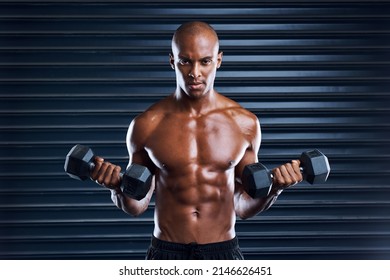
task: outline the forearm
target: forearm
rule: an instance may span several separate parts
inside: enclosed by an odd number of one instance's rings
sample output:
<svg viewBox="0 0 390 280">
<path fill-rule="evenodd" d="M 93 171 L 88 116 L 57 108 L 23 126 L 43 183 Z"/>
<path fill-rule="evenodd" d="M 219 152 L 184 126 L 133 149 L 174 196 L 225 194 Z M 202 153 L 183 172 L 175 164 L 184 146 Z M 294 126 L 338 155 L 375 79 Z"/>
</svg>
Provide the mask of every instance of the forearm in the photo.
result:
<svg viewBox="0 0 390 280">
<path fill-rule="evenodd" d="M 269 195 L 266 197 L 266 201 L 264 205 L 264 209 L 261 210 L 264 211 L 270 208 L 276 201 L 279 196 L 282 192 L 282 190 L 272 190 Z"/>
<path fill-rule="evenodd" d="M 120 188 L 111 189 L 111 198 L 113 202 L 117 207 L 130 215 L 134 216 L 138 216 L 145 212 L 147 209 L 151 199 L 154 189 L 152 185 L 150 189 L 150 190 L 144 198 L 140 200 L 139 201 L 131 198 L 125 195 Z"/>
<path fill-rule="evenodd" d="M 257 198 L 253 198 L 243 191 L 236 193 L 235 198 L 235 207 L 236 213 L 240 218 L 245 219 L 252 217 L 263 211 L 267 210 L 274 204 L 278 197 L 283 191 L 279 189 L 272 189 L 267 197 Z"/>
<path fill-rule="evenodd" d="M 271 189 L 267 197 L 252 198 L 245 190 L 250 189 L 256 188 L 258 186 L 248 185 L 242 186 L 242 180 L 236 181 L 236 189 L 238 190 L 237 201 L 235 201 L 236 205 L 236 211 L 239 216 L 244 218 L 248 218 L 268 209 L 273 205 L 283 190 L 298 183 L 303 179 L 300 168 L 300 160 L 294 160 L 290 163 L 287 163 L 278 167 L 273 169 L 272 172 L 273 176 Z M 269 184 L 267 182 L 266 186 Z"/>
</svg>

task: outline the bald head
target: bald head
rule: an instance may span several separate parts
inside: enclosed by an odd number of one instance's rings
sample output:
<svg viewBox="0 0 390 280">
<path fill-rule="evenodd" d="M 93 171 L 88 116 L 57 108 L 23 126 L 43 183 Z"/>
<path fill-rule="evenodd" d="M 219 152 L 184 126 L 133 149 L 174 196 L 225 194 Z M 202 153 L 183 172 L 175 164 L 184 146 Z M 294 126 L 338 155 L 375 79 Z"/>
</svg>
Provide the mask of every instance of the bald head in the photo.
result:
<svg viewBox="0 0 390 280">
<path fill-rule="evenodd" d="M 215 41 L 219 50 L 219 41 L 218 36 L 215 30 L 208 24 L 204 22 L 196 21 L 192 21 L 194 22 L 188 22 L 181 25 L 175 32 L 172 39 L 172 48 L 174 47 L 173 45 L 180 45 L 180 44 L 183 39 L 184 41 L 187 36 L 196 37 L 204 37 L 209 38 L 209 40 Z"/>
<path fill-rule="evenodd" d="M 214 92 L 213 87 L 217 69 L 221 66 L 223 53 L 219 51 L 218 37 L 214 29 L 206 23 L 202 22 L 189 22 L 180 26 L 176 31 L 172 39 L 172 52 L 170 55 L 170 66 L 175 70 L 177 87 L 176 96 L 186 96 L 192 99 L 197 98 L 201 98 Z"/>
</svg>

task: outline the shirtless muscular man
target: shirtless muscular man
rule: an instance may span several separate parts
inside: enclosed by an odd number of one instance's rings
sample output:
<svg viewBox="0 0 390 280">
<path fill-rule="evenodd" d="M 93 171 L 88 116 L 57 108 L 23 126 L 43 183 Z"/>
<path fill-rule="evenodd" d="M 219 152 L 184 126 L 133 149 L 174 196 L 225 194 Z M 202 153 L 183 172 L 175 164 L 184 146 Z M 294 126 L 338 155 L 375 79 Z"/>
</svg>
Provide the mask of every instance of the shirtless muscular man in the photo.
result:
<svg viewBox="0 0 390 280">
<path fill-rule="evenodd" d="M 211 26 L 202 22 L 188 22 L 179 27 L 173 36 L 170 63 L 176 74 L 176 89 L 173 94 L 155 104 L 134 119 L 130 124 L 126 140 L 129 156 L 129 164 L 135 163 L 148 167 L 154 177 L 153 183 L 145 198 L 139 201 L 125 196 L 120 189 L 120 167 L 107 162 L 100 158 L 95 158 L 95 167 L 91 174 L 92 179 L 111 190 L 113 202 L 121 209 L 130 215 L 138 216 L 146 210 L 154 193 L 155 195 L 155 225 L 151 242 L 146 259 L 243 259 L 236 236 L 235 229 L 236 216 L 247 219 L 270 207 L 285 188 L 302 181 L 302 176 L 299 168 L 300 160 L 294 160 L 273 170 L 273 187 L 268 196 L 263 198 L 253 198 L 248 195 L 240 179 L 245 166 L 256 162 L 261 140 L 260 124 L 256 116 L 216 91 L 214 85 L 217 69 L 221 66 L 223 53 L 219 51 L 218 36 Z"/>
</svg>

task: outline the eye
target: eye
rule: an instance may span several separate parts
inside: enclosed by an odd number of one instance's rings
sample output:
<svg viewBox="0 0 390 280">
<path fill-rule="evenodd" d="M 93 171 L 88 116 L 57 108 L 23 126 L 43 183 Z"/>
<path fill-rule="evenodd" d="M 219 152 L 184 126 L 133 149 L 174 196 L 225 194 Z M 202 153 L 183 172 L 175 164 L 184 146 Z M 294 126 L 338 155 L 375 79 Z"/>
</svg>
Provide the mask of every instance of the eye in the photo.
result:
<svg viewBox="0 0 390 280">
<path fill-rule="evenodd" d="M 210 59 L 205 59 L 201 62 L 205 65 L 207 65 L 211 64 L 212 60 Z"/>
<path fill-rule="evenodd" d="M 179 64 L 184 65 L 188 65 L 190 63 L 189 60 L 185 59 L 180 59 L 179 62 Z"/>
</svg>

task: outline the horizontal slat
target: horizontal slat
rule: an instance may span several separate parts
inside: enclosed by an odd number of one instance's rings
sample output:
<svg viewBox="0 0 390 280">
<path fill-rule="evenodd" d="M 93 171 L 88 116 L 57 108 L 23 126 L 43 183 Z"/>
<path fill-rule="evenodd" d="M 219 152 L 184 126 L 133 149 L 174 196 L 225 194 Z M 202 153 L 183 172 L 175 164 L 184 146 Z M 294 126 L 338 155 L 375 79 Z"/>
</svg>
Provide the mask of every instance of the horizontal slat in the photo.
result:
<svg viewBox="0 0 390 280">
<path fill-rule="evenodd" d="M 137 99 L 142 100 L 150 99 L 150 102 L 154 102 L 172 93 L 174 89 L 171 82 L 147 83 L 138 81 L 128 82 L 52 82 L 2 82 L 0 85 L 0 96 L 6 100 L 14 98 L 60 98 L 112 98 L 125 97 L 131 100 Z M 312 81 L 303 83 L 295 81 L 264 81 L 260 84 L 257 82 L 248 82 L 244 84 L 227 80 L 221 81 L 217 80 L 217 89 L 229 97 L 239 100 L 256 97 L 260 99 L 267 98 L 290 98 L 301 97 L 312 98 L 320 96 L 325 97 L 353 98 L 364 97 L 368 99 L 379 96 L 387 97 L 390 84 L 388 81 L 379 81 L 375 80 L 365 81 Z"/>
<path fill-rule="evenodd" d="M 2 240 L 14 239 L 16 240 L 20 238 L 26 239 L 30 238 L 33 240 L 42 237 L 53 238 L 56 236 L 63 238 L 67 236 L 75 236 L 82 237 L 92 235 L 97 235 L 96 230 L 96 226 L 101 226 L 99 234 L 107 236 L 139 236 L 133 231 L 134 226 L 138 229 L 137 233 L 149 236 L 154 222 L 150 219 L 143 219 L 143 220 L 131 218 L 131 224 L 129 219 L 109 219 L 111 220 L 102 219 L 98 221 L 64 221 L 60 220 L 56 221 L 37 221 L 25 222 L 21 221 L 17 223 L 13 222 L 2 223 L 1 232 L 1 236 Z M 357 219 L 345 217 L 345 219 L 341 220 L 337 218 L 331 219 L 311 219 L 291 220 L 281 217 L 275 217 L 275 219 L 255 219 L 243 221 L 238 219 L 237 224 L 237 229 L 241 236 L 249 235 L 255 232 L 260 235 L 269 236 L 275 234 L 283 236 L 294 235 L 295 232 L 303 235 L 308 233 L 313 234 L 344 234 L 348 232 L 356 235 L 364 228 L 363 234 L 374 234 L 377 232 L 388 232 L 390 226 L 387 218 L 379 219 L 370 218 L 368 219 Z M 8 236 L 4 235 L 5 231 L 12 234 Z"/>
<path fill-rule="evenodd" d="M 298 157 L 304 151 L 316 147 L 333 159 L 341 160 L 347 162 L 363 159 L 386 158 L 390 151 L 388 146 L 383 145 L 381 153 L 378 153 L 378 145 L 382 141 L 366 141 L 362 140 L 354 143 L 350 142 L 346 142 L 332 143 L 331 147 L 325 142 L 320 146 L 317 140 L 313 145 L 308 142 L 299 142 L 292 143 L 287 146 L 284 141 L 268 141 L 264 142 L 260 149 L 259 156 L 262 161 L 282 161 Z M 61 160 L 65 160 L 65 156 L 73 145 L 72 143 L 64 144 L 46 143 L 48 144 L 31 143 L 27 145 L 9 144 L 0 144 L 0 159 L 6 161 L 32 161 L 36 160 L 40 162 L 49 161 L 54 161 L 61 162 Z M 93 149 L 94 153 L 116 162 L 126 162 L 128 157 L 126 146 L 124 142 L 120 143 L 109 142 L 105 144 L 99 143 L 95 145 L 88 145 Z"/>
<path fill-rule="evenodd" d="M 12 211 L 20 209 L 24 209 L 51 208 L 63 205 L 67 207 L 73 207 L 103 205 L 111 206 L 110 192 L 106 191 L 86 191 L 90 186 L 86 185 L 78 190 L 65 191 L 53 189 L 39 192 L 38 190 L 26 192 L 21 191 L 15 192 L 15 190 L 5 191 L 1 191 L 0 208 L 4 211 Z M 364 187 L 348 188 L 343 186 L 322 188 L 319 185 L 311 186 L 302 183 L 300 188 L 297 187 L 293 190 L 285 191 L 278 201 L 277 205 L 294 206 L 298 206 L 310 204 L 327 205 L 335 204 L 362 205 L 368 205 L 371 203 L 380 203 L 385 205 L 390 194 L 390 187 Z"/>
<path fill-rule="evenodd" d="M 53 20 L 47 19 L 37 19 L 33 20 L 23 19 L 0 19 L 0 34 L 97 34 L 103 34 L 108 33 L 113 35 L 118 34 L 127 34 L 132 35 L 139 34 L 143 35 L 156 34 L 171 36 L 183 20 L 182 18 L 171 20 L 169 19 L 165 21 L 161 18 L 157 23 L 151 22 L 149 18 L 144 20 L 128 18 L 124 20 L 120 19 L 87 19 L 83 20 L 79 19 L 57 19 Z M 268 19 L 265 18 L 252 20 L 244 16 L 239 23 L 212 23 L 213 26 L 220 34 L 240 31 L 245 28 L 247 34 L 262 32 L 263 33 L 283 33 L 288 34 L 293 31 L 296 34 L 302 33 L 304 34 L 316 32 L 339 34 L 348 33 L 346 34 L 373 33 L 389 33 L 387 27 L 390 22 L 387 18 L 376 21 L 372 19 L 366 20 L 361 18 L 325 19 L 296 19 L 293 21 L 272 18 Z M 198 16 L 194 15 L 194 21 Z M 185 20 L 191 20 L 191 18 L 185 18 Z"/>
<path fill-rule="evenodd" d="M 162 66 L 168 65 L 168 56 L 166 52 L 156 52 L 151 53 L 139 51 L 70 51 L 53 50 L 43 51 L 37 50 L 13 51 L 4 50 L 0 52 L 0 65 L 45 65 L 49 66 L 54 65 L 78 65 L 82 66 L 89 65 L 120 65 L 143 66 L 147 65 Z M 247 51 L 241 53 L 230 51 L 224 53 L 223 61 L 223 65 L 232 66 L 259 65 L 259 64 L 272 65 L 300 65 L 336 65 L 361 64 L 366 65 L 375 64 L 388 64 L 390 62 L 382 60 L 384 53 L 379 51 L 374 53 L 369 51 L 365 51 L 341 50 L 328 50 L 307 52 L 297 51 L 270 50 L 259 53 Z"/>
<path fill-rule="evenodd" d="M 299 7 L 292 5 L 287 5 L 285 0 L 282 3 L 262 1 L 260 9 L 258 3 L 249 4 L 248 1 L 241 3 L 230 3 L 225 1 L 223 9 L 213 1 L 206 4 L 201 2 L 194 3 L 186 3 L 186 7 L 182 8 L 175 3 L 167 3 L 164 0 L 164 6 L 157 6 L 149 3 L 154 1 L 143 2 L 139 1 L 115 1 L 118 2 L 129 2 L 131 3 L 117 3 L 109 5 L 105 5 L 93 3 L 79 3 L 75 4 L 69 3 L 50 3 L 37 5 L 33 3 L 25 3 L 22 10 L 19 5 L 11 3 L 5 4 L 0 14 L 1 18 L 72 18 L 125 18 L 156 19 L 186 18 L 189 16 L 195 16 L 199 14 L 199 9 L 206 8 L 202 10 L 202 17 L 236 19 L 237 18 L 259 18 L 259 19 L 280 17 L 285 18 L 327 18 L 332 19 L 339 18 L 388 17 L 388 13 L 377 3 L 372 3 L 372 1 L 360 1 L 367 3 L 355 6 L 349 5 L 344 1 L 335 6 L 331 6 L 324 3 L 314 3 L 307 1 L 306 5 L 301 0 Z M 136 2 L 141 8 L 135 8 L 131 2 Z"/>
<path fill-rule="evenodd" d="M 266 211 L 261 214 L 261 219 L 266 218 L 284 218 L 291 217 L 292 219 L 315 220 L 344 218 L 387 219 L 390 208 L 390 203 L 380 201 L 364 202 L 319 202 L 316 199 L 315 204 L 309 201 L 302 203 L 297 203 L 296 205 L 280 202 L 273 206 L 272 210 Z M 15 204 L 14 209 L 6 207 L 2 208 L 1 219 L 2 223 L 6 222 L 8 218 L 12 217 L 13 222 L 21 222 L 31 220 L 44 222 L 52 220 L 79 221 L 97 221 L 109 218 L 117 218 L 130 219 L 126 214 L 121 212 L 113 205 L 109 201 L 109 194 L 107 202 L 102 204 L 94 203 L 85 203 L 81 205 L 72 204 L 68 205 L 63 204 L 41 205 L 33 205 L 30 207 L 25 207 Z M 143 214 L 143 218 L 153 218 L 153 213 L 154 207 L 150 206 L 147 211 Z"/>
<path fill-rule="evenodd" d="M 164 71 L 155 67 L 151 69 L 146 67 L 137 67 L 137 68 L 122 66 L 113 67 L 103 66 L 98 68 L 82 67 L 83 66 L 75 67 L 31 67 L 25 66 L 23 67 L 8 67 L 6 72 L 0 72 L 0 81 L 91 81 L 95 80 L 102 81 L 156 81 L 166 80 L 174 82 L 174 73 L 171 71 Z M 231 71 L 230 67 L 225 67 L 217 73 L 220 80 L 228 79 L 231 81 L 272 80 L 277 80 L 281 79 L 286 80 L 292 79 L 304 82 L 314 80 L 389 80 L 389 74 L 385 72 L 386 67 L 376 66 L 376 68 L 365 66 L 363 70 L 361 66 L 323 67 L 320 71 L 317 67 L 291 66 L 277 67 L 261 66 L 243 67 L 243 66 Z"/>
<path fill-rule="evenodd" d="M 328 250 L 339 250 L 343 248 L 347 250 L 366 249 L 372 250 L 374 248 L 390 251 L 389 246 L 383 246 L 383 243 L 387 244 L 389 240 L 383 234 L 371 235 L 331 235 L 322 234 L 314 238 L 309 238 L 306 236 L 286 237 L 280 236 L 264 236 L 254 237 L 244 236 L 240 238 L 240 242 L 245 246 L 246 244 L 255 243 L 260 245 L 256 248 L 260 251 L 271 247 L 288 251 L 290 249 L 296 250 L 299 246 L 301 251 L 312 250 L 321 244 L 324 239 L 331 239 L 332 245 L 328 247 Z M 5 248 L 9 251 L 19 251 L 24 250 L 39 251 L 39 246 L 44 249 L 56 252 L 60 250 L 66 252 L 73 252 L 81 250 L 99 251 L 103 249 L 100 245 L 105 240 L 101 237 L 88 237 L 86 238 L 76 238 L 72 240 L 58 238 L 58 240 L 35 240 L 28 241 L 24 240 L 8 240 Z M 124 249 L 122 244 L 127 243 L 131 250 L 145 250 L 150 242 L 150 236 L 142 238 L 132 237 L 123 237 L 123 238 L 112 236 L 114 237 L 107 237 L 107 241 L 112 245 L 112 249 Z M 354 249 L 353 245 L 357 242 L 361 242 L 360 246 Z M 291 245 L 293 239 L 295 246 Z"/>
<path fill-rule="evenodd" d="M 281 111 L 285 114 L 298 109 L 315 114 L 321 114 L 329 119 L 333 118 L 333 114 L 345 114 L 355 111 L 374 110 L 373 115 L 378 111 L 389 111 L 386 102 L 388 97 L 382 96 L 372 96 L 368 94 L 365 96 L 326 96 L 326 94 L 322 94 L 307 96 L 294 96 L 294 94 L 286 95 L 281 99 L 270 96 L 248 96 L 244 99 L 241 99 L 238 92 L 237 95 L 231 97 L 237 100 L 240 105 L 249 110 L 256 112 L 269 109 Z M 90 97 L 78 97 L 76 95 L 67 97 L 24 97 L 25 102 L 21 103 L 19 97 L 11 98 L 3 98 L 3 102 L 0 105 L 1 114 L 32 114 L 56 112 L 60 114 L 73 113 L 87 113 L 97 112 L 101 113 L 126 111 L 130 113 L 142 111 L 153 105 L 158 99 L 150 98 L 128 97 L 124 96 L 120 97 L 98 96 L 93 97 L 93 106 Z M 324 109 L 329 114 L 324 114 Z M 161 99 L 166 97 L 162 95 Z M 366 112 L 363 116 L 367 116 Z"/>
<path fill-rule="evenodd" d="M 244 254 L 249 251 L 274 253 L 278 252 L 284 254 L 288 253 L 303 254 L 313 252 L 336 252 L 343 253 L 364 252 L 369 255 L 375 252 L 390 252 L 390 248 L 383 244 L 388 244 L 388 238 L 385 236 L 332 236 L 322 239 L 321 237 L 309 238 L 306 236 L 291 238 L 275 237 L 260 237 L 261 239 L 244 236 L 239 239 L 241 244 L 245 247 L 254 243 L 259 245 L 248 250 L 243 250 Z M 9 255 L 16 255 L 21 250 L 22 254 L 31 255 L 41 252 L 42 253 L 57 255 L 58 254 L 72 254 L 88 252 L 88 254 L 99 253 L 106 250 L 101 246 L 103 239 L 96 238 L 75 240 L 69 242 L 68 240 L 48 241 L 44 243 L 40 241 L 34 242 L 29 242 L 18 240 L 17 242 L 7 241 L 6 250 L 15 252 Z M 109 252 L 121 252 L 144 251 L 150 241 L 150 237 L 143 238 L 106 238 L 111 245 Z M 323 240 L 331 241 L 331 245 L 326 247 L 322 247 Z M 354 246 L 355 243 L 360 243 L 358 247 Z M 263 244 L 269 244 L 268 246 Z"/>
<path fill-rule="evenodd" d="M 56 35 L 52 34 L 28 35 L 3 35 L 0 35 L 0 50 L 108 50 L 150 50 L 161 52 L 170 53 L 171 36 L 156 34 L 150 37 L 143 38 L 142 35 L 101 35 L 97 34 L 93 35 L 84 34 L 80 35 Z M 353 49 L 358 50 L 387 49 L 386 45 L 383 45 L 383 40 L 387 40 L 389 36 L 372 34 L 356 35 L 345 34 L 339 35 L 297 35 L 289 33 L 277 36 L 263 34 L 261 39 L 257 39 L 257 36 L 244 36 L 241 34 L 232 35 L 229 31 L 229 35 L 221 36 L 220 41 L 221 49 L 228 51 L 236 51 L 241 50 L 245 51 L 266 50 L 326 50 Z M 235 37 L 241 37 L 238 41 Z"/>
</svg>

